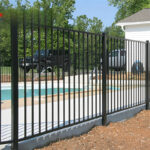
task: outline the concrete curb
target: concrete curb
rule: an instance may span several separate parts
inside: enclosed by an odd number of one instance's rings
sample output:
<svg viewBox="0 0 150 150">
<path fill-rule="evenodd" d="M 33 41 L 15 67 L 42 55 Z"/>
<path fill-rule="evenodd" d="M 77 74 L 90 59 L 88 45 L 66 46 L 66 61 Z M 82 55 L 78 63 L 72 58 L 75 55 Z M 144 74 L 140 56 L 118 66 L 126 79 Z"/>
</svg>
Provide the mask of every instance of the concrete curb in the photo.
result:
<svg viewBox="0 0 150 150">
<path fill-rule="evenodd" d="M 40 136 L 27 140 L 24 141 L 19 143 L 19 150 L 31 150 L 35 148 L 40 148 L 49 144 L 56 141 L 64 139 L 73 137 L 74 136 L 79 136 L 82 134 L 86 133 L 92 128 L 96 126 L 102 125 L 102 118 L 100 117 L 101 118 L 94 119 L 83 123 L 66 128 L 55 131 L 51 133 L 48 133 L 44 135 Z M 139 112 L 145 109 L 145 104 L 132 108 L 111 114 L 107 116 L 107 122 L 116 122 L 125 120 L 130 118 L 137 114 Z M 6 146 L 2 149 L 5 150 L 11 150 L 10 145 L 4 145 Z"/>
</svg>

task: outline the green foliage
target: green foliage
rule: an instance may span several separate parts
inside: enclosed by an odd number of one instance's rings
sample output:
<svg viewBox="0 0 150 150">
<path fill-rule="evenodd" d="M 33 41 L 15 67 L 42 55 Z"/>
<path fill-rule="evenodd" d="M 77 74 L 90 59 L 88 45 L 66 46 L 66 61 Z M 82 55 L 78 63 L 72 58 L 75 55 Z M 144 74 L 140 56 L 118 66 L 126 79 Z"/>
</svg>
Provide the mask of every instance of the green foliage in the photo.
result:
<svg viewBox="0 0 150 150">
<path fill-rule="evenodd" d="M 33 6 L 33 8 L 38 8 L 40 6 L 42 14 L 41 16 L 44 16 L 40 18 L 43 18 L 43 20 L 46 12 L 46 16 L 50 18 L 48 23 L 49 23 L 53 22 L 53 26 L 65 27 L 67 26 L 68 28 L 69 23 L 69 19 L 72 19 L 72 13 L 73 13 L 75 9 L 74 4 L 75 4 L 75 0 L 41 0 L 41 2 L 36 1 Z"/>
<path fill-rule="evenodd" d="M 1 58 L 2 60 L 1 61 L 5 62 L 5 66 L 6 65 L 9 63 L 11 54 L 10 51 L 10 33 L 9 31 L 8 33 L 9 29 L 7 26 L 6 28 L 2 28 L 0 31 L 0 54 L 2 57 Z"/>
<path fill-rule="evenodd" d="M 110 5 L 114 5 L 113 6 L 118 8 L 118 11 L 116 15 L 116 22 L 135 13 L 143 9 L 144 8 L 150 8 L 150 0 L 108 0 L 110 3 Z"/>
<path fill-rule="evenodd" d="M 12 8 L 12 6 L 9 1 L 10 0 L 1 0 L 0 3 L 0 10 L 3 11 L 9 9 L 11 6 Z"/>
<path fill-rule="evenodd" d="M 115 26 L 113 23 L 112 26 L 108 27 L 105 28 L 105 33 L 106 31 L 107 35 L 114 37 L 118 37 L 123 38 L 124 37 L 124 33 L 122 29 L 120 28 L 122 27 Z"/>
<path fill-rule="evenodd" d="M 83 58 L 90 57 L 90 61 L 85 63 L 92 63 L 92 59 L 98 61 L 99 58 L 94 55 L 96 53 L 100 53 L 101 46 L 99 42 L 100 40 L 100 36 L 96 36 L 92 34 L 87 35 L 86 33 L 80 33 L 80 34 L 65 30 L 63 34 L 63 30 L 58 30 L 55 28 L 52 30 L 51 26 L 64 28 L 69 29 L 73 28 L 74 29 L 82 31 L 86 31 L 94 33 L 101 33 L 103 26 L 101 20 L 95 17 L 90 19 L 85 15 L 78 16 L 73 26 L 69 24 L 69 20 L 72 19 L 72 14 L 75 9 L 74 6 L 76 0 L 45 0 L 37 1 L 30 7 L 30 1 L 26 0 L 24 5 L 22 5 L 22 0 L 16 0 L 17 4 L 15 7 L 10 4 L 8 0 L 2 0 L 0 3 L 0 11 L 4 13 L 4 18 L 2 22 L 0 30 L 0 48 L 1 56 L 4 60 L 5 64 L 11 64 L 10 35 L 10 15 L 16 13 L 14 14 L 18 14 L 17 19 L 18 17 L 18 52 L 19 58 L 23 58 L 25 53 L 27 56 L 31 56 L 33 51 L 34 54 L 39 48 L 39 42 L 40 44 L 40 50 L 45 50 L 45 24 L 47 27 L 47 49 L 49 50 L 53 48 L 53 50 L 62 50 L 63 48 L 70 51 L 71 58 L 71 62 L 73 65 L 74 57 L 75 52 L 80 54 L 80 59 L 76 60 L 78 65 L 82 68 L 83 66 Z M 39 24 L 41 26 L 39 31 L 37 24 Z M 33 25 L 33 30 L 31 30 L 31 22 Z M 31 34 L 33 34 L 33 38 L 31 41 Z M 30 42 L 33 41 L 33 43 Z M 33 50 L 32 48 L 33 45 Z"/>
<path fill-rule="evenodd" d="M 92 18 L 94 19 L 89 19 L 89 23 L 90 27 L 89 26 L 89 31 L 94 33 L 98 33 L 102 32 L 102 26 L 103 28 L 102 21 L 95 17 Z"/>
<path fill-rule="evenodd" d="M 86 18 L 88 17 L 85 15 L 81 15 L 77 17 L 75 21 L 75 25 L 74 28 L 81 31 L 87 31 L 95 33 L 99 33 L 102 32 L 102 28 L 103 26 L 101 20 L 97 19 L 99 18 L 93 17 L 93 19 Z"/>
<path fill-rule="evenodd" d="M 88 29 L 89 24 L 89 20 L 86 15 L 80 15 L 82 16 L 78 16 L 75 22 L 75 27 L 74 28 L 81 31 L 87 31 Z"/>
<path fill-rule="evenodd" d="M 19 58 L 23 58 L 24 56 L 24 51 L 25 49 L 26 56 L 31 56 L 32 51 L 31 50 L 31 16 L 33 19 L 33 50 L 34 54 L 35 52 L 38 48 L 38 28 L 36 27 L 38 23 L 38 13 L 40 16 L 40 20 L 39 22 L 43 27 L 40 28 L 40 49 L 45 49 L 45 31 L 44 26 L 45 24 L 51 26 L 51 25 L 66 28 L 72 28 L 72 27 L 69 23 L 69 19 L 72 19 L 72 14 L 75 9 L 74 7 L 75 1 L 76 0 L 43 0 L 34 2 L 33 6 L 31 6 L 29 1 L 25 0 L 25 2 L 23 6 L 22 4 L 22 0 L 16 0 L 16 5 L 14 6 L 10 4 L 9 0 L 1 0 L 0 3 L 0 10 L 4 15 L 3 20 L 0 20 L 0 47 L 1 57 L 2 57 L 5 64 L 10 64 L 11 59 L 10 42 L 11 44 L 10 37 L 10 19 L 10 15 L 14 14 L 14 13 L 19 15 L 17 15 L 18 21 L 18 52 Z M 51 49 L 51 31 L 49 27 L 47 30 L 47 49 Z M 57 32 L 53 30 L 53 49 L 57 49 Z M 59 33 L 60 41 L 60 45 L 59 49 L 62 49 L 63 47 L 62 41 L 63 37 L 62 38 L 62 33 Z M 73 46 L 72 41 L 73 40 L 70 40 L 70 44 L 71 48 Z M 65 42 L 68 43 L 67 40 L 67 35 L 65 35 Z M 23 21 L 25 25 L 25 30 L 23 30 Z M 24 43 L 24 33 L 25 35 L 25 46 Z M 65 48 L 67 48 L 68 44 L 65 44 Z M 25 14 L 24 16 L 23 18 L 23 14 Z"/>
</svg>

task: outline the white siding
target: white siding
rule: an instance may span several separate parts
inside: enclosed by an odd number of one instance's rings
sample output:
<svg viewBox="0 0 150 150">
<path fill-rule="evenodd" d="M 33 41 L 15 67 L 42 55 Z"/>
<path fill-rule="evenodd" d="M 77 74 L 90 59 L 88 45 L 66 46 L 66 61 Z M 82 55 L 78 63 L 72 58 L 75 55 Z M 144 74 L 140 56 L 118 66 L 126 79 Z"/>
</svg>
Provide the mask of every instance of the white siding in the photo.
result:
<svg viewBox="0 0 150 150">
<path fill-rule="evenodd" d="M 145 71 L 145 44 L 140 43 L 140 44 L 136 42 L 131 42 L 133 43 L 129 42 L 128 44 L 128 41 L 126 46 L 127 52 L 127 71 L 130 72 L 131 72 L 131 69 L 134 62 L 139 61 L 143 63 L 144 69 Z M 128 39 L 139 41 L 143 41 L 144 42 L 148 40 L 150 41 L 150 24 L 144 25 L 136 25 L 126 26 L 125 29 L 125 38 Z"/>
<path fill-rule="evenodd" d="M 146 42 L 144 41 L 149 40 L 150 42 L 150 24 L 144 24 L 146 25 L 142 24 L 144 25 L 134 25 L 126 26 L 125 29 L 125 37 L 126 39 L 130 39 L 135 40 L 142 41 Z"/>
<path fill-rule="evenodd" d="M 144 68 L 144 72 L 145 70 L 145 49 L 146 51 L 145 47 L 145 43 L 141 42 L 136 42 L 128 40 L 127 40 L 126 44 L 127 60 L 127 72 L 131 72 L 132 67 L 135 62 L 137 62 L 137 61 L 142 63 Z"/>
</svg>

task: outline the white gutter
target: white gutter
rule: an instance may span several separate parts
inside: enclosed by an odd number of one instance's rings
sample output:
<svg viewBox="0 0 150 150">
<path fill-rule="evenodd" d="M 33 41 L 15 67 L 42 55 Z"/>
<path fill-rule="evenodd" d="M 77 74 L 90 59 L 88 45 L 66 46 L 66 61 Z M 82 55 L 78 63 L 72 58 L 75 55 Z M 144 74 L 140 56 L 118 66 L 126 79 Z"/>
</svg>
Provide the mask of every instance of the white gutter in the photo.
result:
<svg viewBox="0 0 150 150">
<path fill-rule="evenodd" d="M 150 24 L 150 21 L 146 21 L 142 22 L 130 22 L 118 23 L 115 25 L 123 27 L 125 26 L 132 25 L 137 25 L 146 24 Z"/>
<path fill-rule="evenodd" d="M 125 32 L 125 26 L 122 25 L 121 27 L 124 32 Z"/>
</svg>

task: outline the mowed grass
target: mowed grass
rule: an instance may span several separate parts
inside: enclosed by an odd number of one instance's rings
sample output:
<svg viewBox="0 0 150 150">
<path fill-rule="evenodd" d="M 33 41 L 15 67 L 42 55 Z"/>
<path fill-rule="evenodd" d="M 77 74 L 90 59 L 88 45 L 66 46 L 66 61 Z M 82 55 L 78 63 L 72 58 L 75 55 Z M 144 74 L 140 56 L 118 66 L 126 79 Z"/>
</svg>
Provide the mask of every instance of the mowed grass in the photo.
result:
<svg viewBox="0 0 150 150">
<path fill-rule="evenodd" d="M 0 66 L 1 70 L 1 75 L 10 75 L 11 73 L 11 67 L 10 66 L 6 66 L 4 67 L 3 65 L 1 68 Z"/>
</svg>

